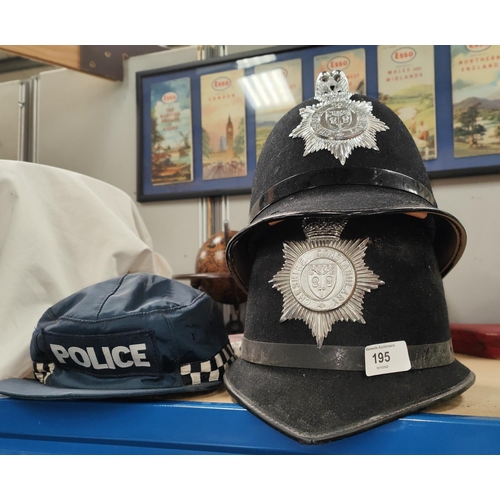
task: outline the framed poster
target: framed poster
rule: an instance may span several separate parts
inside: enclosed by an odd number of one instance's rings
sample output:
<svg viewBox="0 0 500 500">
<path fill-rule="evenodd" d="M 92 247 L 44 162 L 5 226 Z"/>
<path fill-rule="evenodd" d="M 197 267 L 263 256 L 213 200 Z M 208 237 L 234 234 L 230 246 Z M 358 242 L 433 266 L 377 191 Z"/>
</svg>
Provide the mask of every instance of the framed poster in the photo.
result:
<svg viewBox="0 0 500 500">
<path fill-rule="evenodd" d="M 151 88 L 150 98 L 151 110 L 151 183 L 155 186 L 161 186 L 178 183 L 192 182 L 193 178 L 192 137 L 190 82 L 189 78 L 180 78 L 163 82 L 155 83 Z"/>
<path fill-rule="evenodd" d="M 244 76 L 243 70 L 237 69 L 228 71 L 204 75 L 200 77 L 201 95 L 202 160 L 202 177 L 203 181 L 239 177 L 246 177 L 247 171 L 246 136 L 245 129 L 246 115 L 244 90 L 238 83 Z"/>
<path fill-rule="evenodd" d="M 393 110 L 405 124 L 410 132 L 424 160 L 437 159 L 437 132 L 436 123 L 435 100 L 434 45 L 407 46 L 396 46 L 378 46 L 378 70 L 379 100 Z"/>
<path fill-rule="evenodd" d="M 137 200 L 141 202 L 250 193 L 256 165 L 264 143 L 278 120 L 295 105 L 314 96 L 316 76 L 322 71 L 342 70 L 348 78 L 350 91 L 381 100 L 398 114 L 410 130 L 419 149 L 430 178 L 437 178 L 495 173 L 500 172 L 500 77 L 500 46 L 467 46 L 433 45 L 400 46 L 353 45 L 349 46 L 284 46 L 194 63 L 136 73 L 138 120 Z"/>
<path fill-rule="evenodd" d="M 488 155 L 500 155 L 500 46 L 477 45 L 459 46 L 453 45 L 451 49 L 452 61 L 452 85 L 454 156 L 460 158 Z"/>
</svg>

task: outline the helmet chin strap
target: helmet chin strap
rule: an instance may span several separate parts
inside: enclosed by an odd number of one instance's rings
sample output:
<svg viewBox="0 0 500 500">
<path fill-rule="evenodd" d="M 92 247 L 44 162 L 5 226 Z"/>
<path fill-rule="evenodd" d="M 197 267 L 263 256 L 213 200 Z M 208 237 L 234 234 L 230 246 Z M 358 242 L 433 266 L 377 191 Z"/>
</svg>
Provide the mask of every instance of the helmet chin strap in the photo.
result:
<svg viewBox="0 0 500 500">
<path fill-rule="evenodd" d="M 293 194 L 320 187 L 331 186 L 367 186 L 389 188 L 419 196 L 433 207 L 437 207 L 433 194 L 427 187 L 418 181 L 402 173 L 385 169 L 362 167 L 338 167 L 334 169 L 323 169 L 297 174 L 281 181 L 273 186 L 265 192 L 255 201 L 250 210 L 250 221 L 254 220 L 260 212 L 274 203 Z"/>
</svg>

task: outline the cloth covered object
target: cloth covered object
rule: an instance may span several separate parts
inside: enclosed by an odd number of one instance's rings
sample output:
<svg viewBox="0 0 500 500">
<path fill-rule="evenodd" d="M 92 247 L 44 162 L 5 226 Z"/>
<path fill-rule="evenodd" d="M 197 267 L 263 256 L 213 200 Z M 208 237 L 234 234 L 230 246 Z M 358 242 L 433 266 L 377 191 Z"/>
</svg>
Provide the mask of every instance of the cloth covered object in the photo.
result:
<svg viewBox="0 0 500 500">
<path fill-rule="evenodd" d="M 45 165 L 0 159 L 0 379 L 32 376 L 32 364 L 29 352 L 30 339 L 37 322 L 45 310 L 62 299 L 92 284 L 127 273 L 147 272 L 171 278 L 172 270 L 167 260 L 154 251 L 151 238 L 134 202 L 125 192 L 102 181 L 77 173 Z"/>
</svg>

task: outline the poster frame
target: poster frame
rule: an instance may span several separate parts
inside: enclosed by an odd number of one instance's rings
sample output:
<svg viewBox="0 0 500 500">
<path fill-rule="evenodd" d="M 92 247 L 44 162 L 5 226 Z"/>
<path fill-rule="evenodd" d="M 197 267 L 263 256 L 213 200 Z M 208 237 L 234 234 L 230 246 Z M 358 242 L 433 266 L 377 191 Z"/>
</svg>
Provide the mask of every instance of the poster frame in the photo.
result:
<svg viewBox="0 0 500 500">
<path fill-rule="evenodd" d="M 252 75 L 257 65 L 301 58 L 303 101 L 314 96 L 314 56 L 362 48 L 366 51 L 366 95 L 378 98 L 378 78 L 377 45 L 332 45 L 300 46 L 278 46 L 211 59 L 151 70 L 136 72 L 137 124 L 137 202 L 146 202 L 215 196 L 248 194 L 251 190 L 256 163 L 256 133 L 255 112 L 247 99 L 245 106 L 246 111 L 245 130 L 247 171 L 245 177 L 231 177 L 207 180 L 203 179 L 201 96 L 200 81 L 202 76 L 243 68 L 245 76 Z M 192 162 L 193 180 L 189 182 L 178 182 L 156 185 L 152 185 L 151 162 L 151 88 L 155 83 L 189 77 L 191 90 Z M 424 162 L 430 179 L 449 178 L 500 173 L 500 155 L 493 154 L 454 158 L 452 85 L 451 70 L 451 45 L 434 45 L 436 131 L 438 157 Z"/>
</svg>

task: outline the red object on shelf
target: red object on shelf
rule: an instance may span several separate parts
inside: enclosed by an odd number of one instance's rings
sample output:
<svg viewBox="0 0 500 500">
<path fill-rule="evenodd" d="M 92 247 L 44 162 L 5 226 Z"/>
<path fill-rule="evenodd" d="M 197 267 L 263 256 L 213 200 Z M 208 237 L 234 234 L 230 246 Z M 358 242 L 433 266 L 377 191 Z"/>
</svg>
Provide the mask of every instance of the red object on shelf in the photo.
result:
<svg viewBox="0 0 500 500">
<path fill-rule="evenodd" d="M 500 359 L 500 324 L 461 324 L 454 323 L 450 324 L 453 347 L 455 352 L 479 357 L 495 359 Z"/>
</svg>

